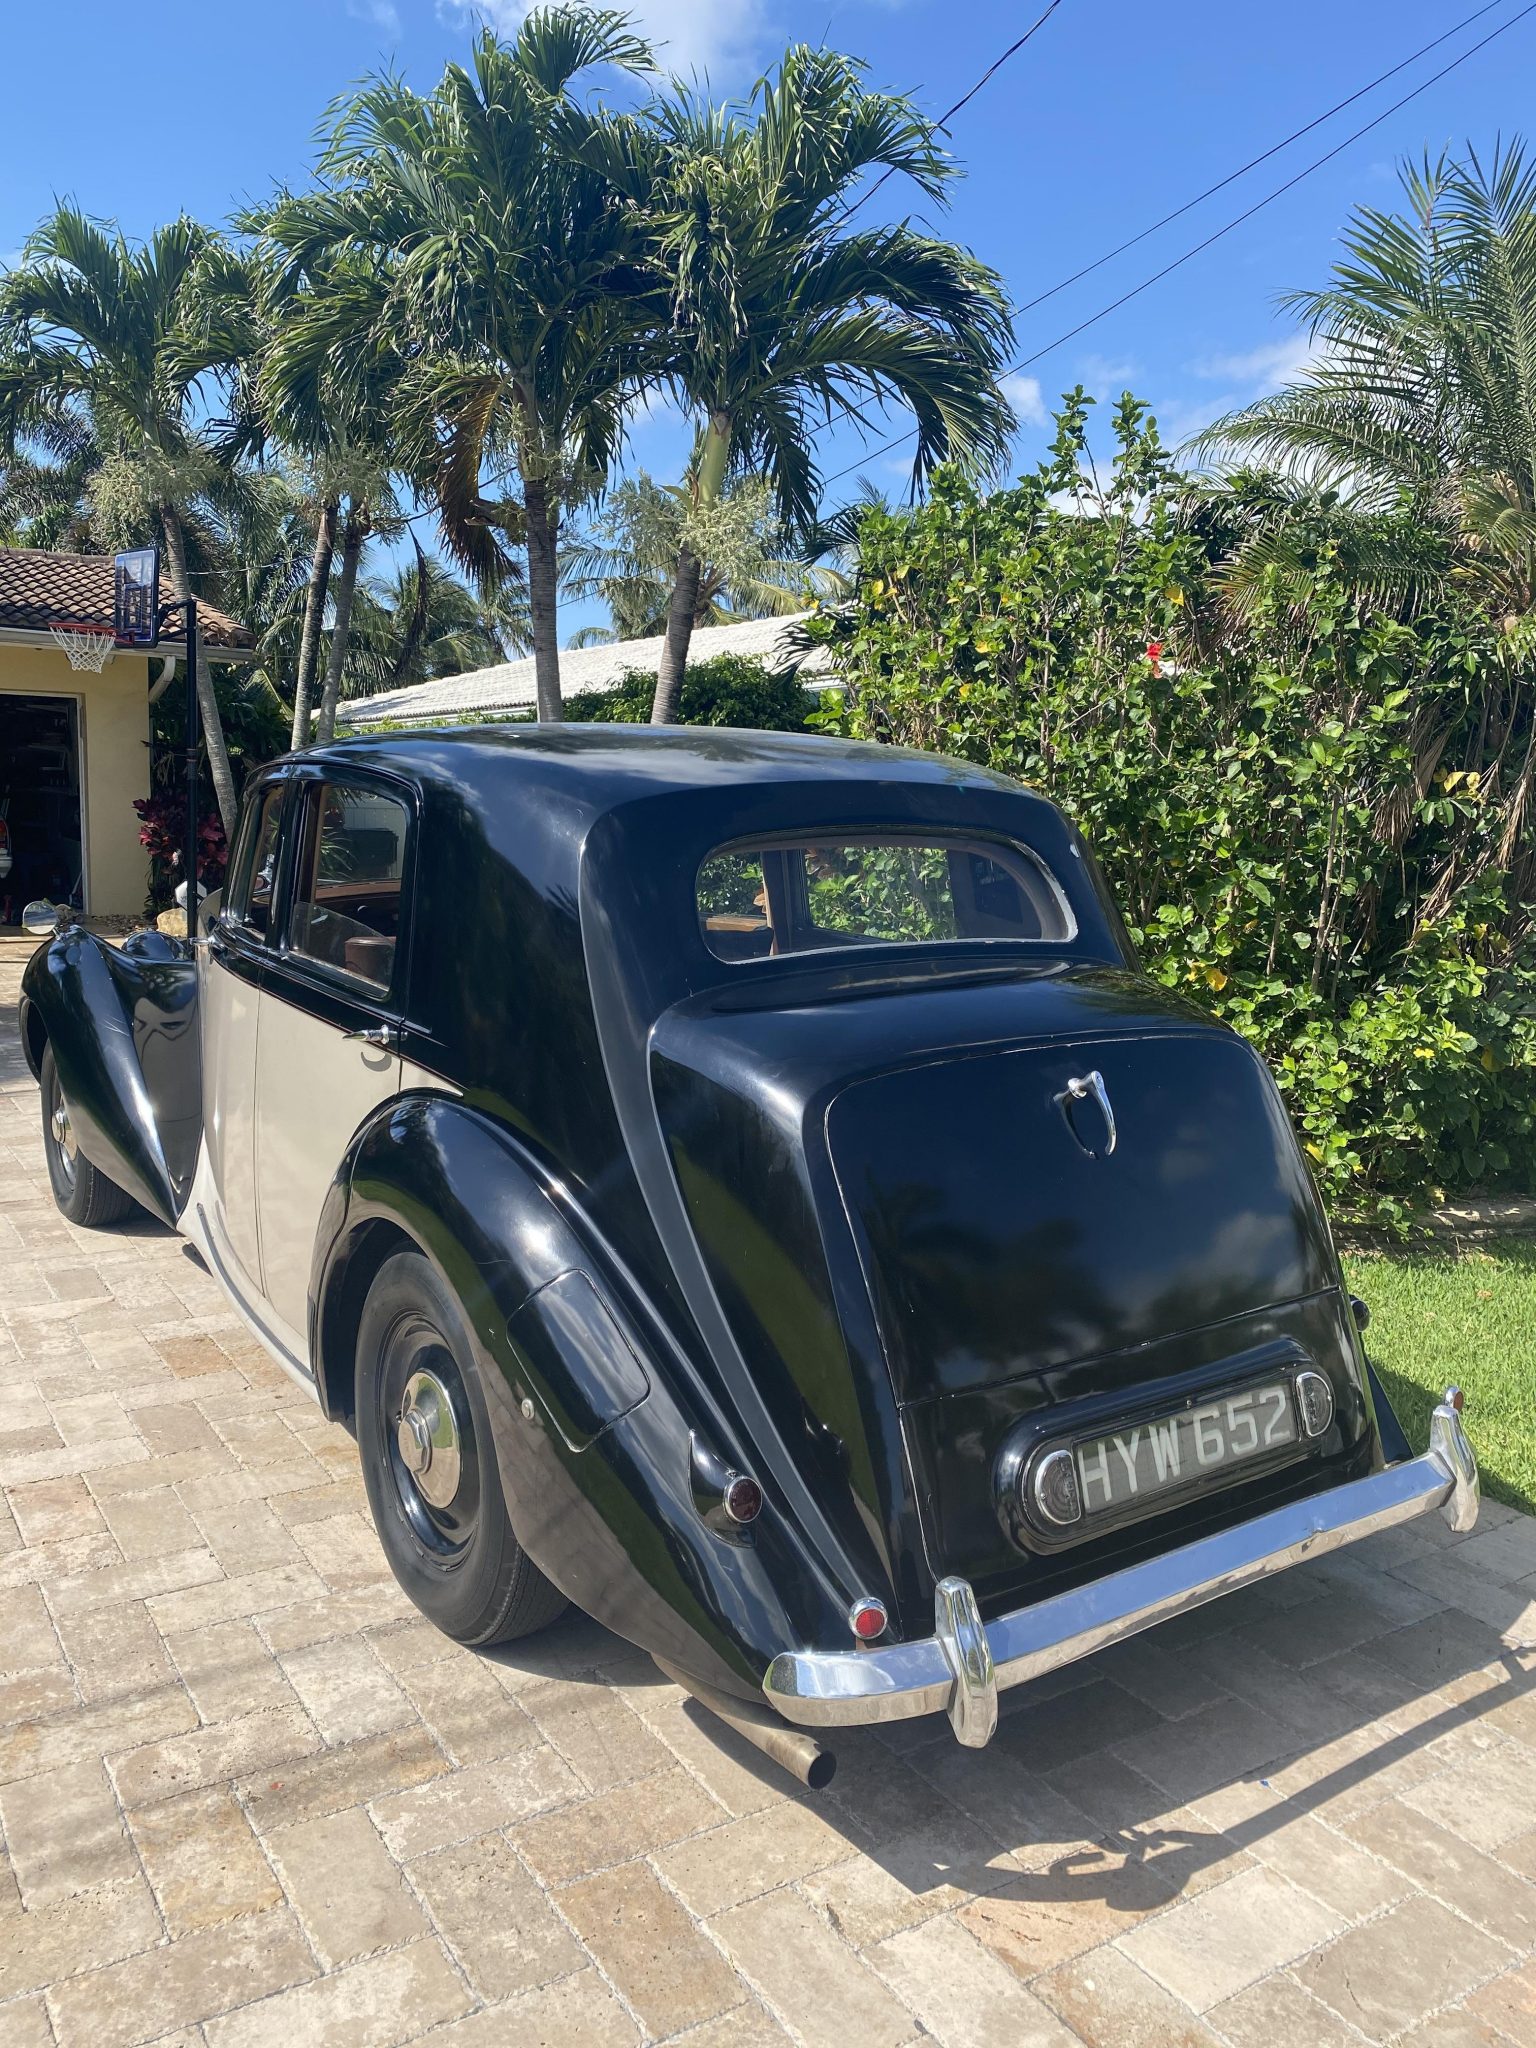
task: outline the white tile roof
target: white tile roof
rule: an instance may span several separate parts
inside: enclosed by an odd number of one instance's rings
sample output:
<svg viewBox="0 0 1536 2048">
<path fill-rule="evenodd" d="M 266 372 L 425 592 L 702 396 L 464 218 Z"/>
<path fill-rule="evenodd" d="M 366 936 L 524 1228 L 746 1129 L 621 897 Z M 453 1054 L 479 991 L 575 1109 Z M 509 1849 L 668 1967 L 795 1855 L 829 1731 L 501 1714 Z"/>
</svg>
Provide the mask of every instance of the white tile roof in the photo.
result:
<svg viewBox="0 0 1536 2048">
<path fill-rule="evenodd" d="M 536 702 L 534 659 L 530 657 L 342 703 L 338 711 L 338 728 L 354 729 L 386 719 L 413 724 L 447 722 L 466 717 L 526 709 Z M 826 650 L 820 647 L 805 655 L 791 645 L 791 631 L 808 613 L 787 617 L 753 620 L 725 626 L 695 628 L 689 649 L 690 665 L 727 653 L 761 657 L 770 671 L 798 667 L 808 684 L 830 666 Z M 567 699 L 582 691 L 613 688 L 628 671 L 657 672 L 663 645 L 661 636 L 560 651 L 562 697 Z"/>
</svg>

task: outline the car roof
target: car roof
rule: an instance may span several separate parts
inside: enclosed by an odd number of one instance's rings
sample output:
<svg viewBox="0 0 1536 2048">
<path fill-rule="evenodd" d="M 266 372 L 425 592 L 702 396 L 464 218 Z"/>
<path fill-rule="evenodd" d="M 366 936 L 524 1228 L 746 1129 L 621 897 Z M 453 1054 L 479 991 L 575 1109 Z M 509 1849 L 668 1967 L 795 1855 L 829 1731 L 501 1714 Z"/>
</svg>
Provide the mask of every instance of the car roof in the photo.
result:
<svg viewBox="0 0 1536 2048">
<path fill-rule="evenodd" d="M 447 782 L 488 799 L 504 791 L 509 775 L 525 788 L 564 793 L 592 816 L 639 798 L 740 785 L 744 777 L 760 783 L 869 782 L 1020 793 L 1021 784 L 976 764 L 907 749 L 819 735 L 708 727 L 509 723 L 364 733 L 289 757 L 290 761 L 376 769 L 428 785 Z"/>
</svg>

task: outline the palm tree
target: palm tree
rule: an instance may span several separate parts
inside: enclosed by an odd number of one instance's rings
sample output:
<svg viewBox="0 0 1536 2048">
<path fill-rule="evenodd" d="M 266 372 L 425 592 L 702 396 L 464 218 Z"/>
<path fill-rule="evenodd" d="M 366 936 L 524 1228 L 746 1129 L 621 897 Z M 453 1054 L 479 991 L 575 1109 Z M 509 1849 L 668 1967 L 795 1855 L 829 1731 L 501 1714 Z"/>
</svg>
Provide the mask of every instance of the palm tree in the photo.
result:
<svg viewBox="0 0 1536 2048">
<path fill-rule="evenodd" d="M 449 551 L 489 591 L 509 573 L 509 542 L 525 544 L 540 718 L 561 717 L 557 629 L 558 542 L 563 513 L 600 487 L 621 436 L 623 403 L 633 379 L 645 281 L 634 266 L 639 218 L 582 152 L 612 117 L 579 104 L 572 87 L 593 66 L 647 69 L 650 54 L 621 13 L 547 7 L 531 12 L 510 44 L 486 30 L 476 42 L 470 68 L 449 64 L 434 92 L 421 97 L 395 78 L 374 78 L 342 107 L 323 158 L 321 190 L 277 205 L 268 234 L 289 265 L 309 270 L 343 260 L 389 267 L 391 281 L 378 326 L 410 361 L 405 387 L 415 431 L 405 438 L 408 470 L 431 481 Z M 521 480 L 521 500 L 492 498 L 486 471 L 505 467 Z"/>
<path fill-rule="evenodd" d="M 1217 423 L 1201 440 L 1205 448 L 1241 450 L 1284 467 L 1290 488 L 1338 494 L 1325 508 L 1329 524 L 1382 585 L 1381 527 L 1427 526 L 1417 559 L 1401 559 L 1390 568 L 1390 597 L 1411 603 L 1417 587 L 1460 586 L 1503 626 L 1499 655 L 1478 676 L 1481 797 L 1502 806 L 1497 856 L 1517 895 L 1536 862 L 1529 836 L 1536 809 L 1536 715 L 1529 652 L 1536 643 L 1536 173 L 1518 140 L 1483 162 L 1475 153 L 1402 168 L 1405 214 L 1359 208 L 1345 237 L 1346 255 L 1323 290 L 1289 294 L 1283 303 L 1306 323 L 1319 347 L 1318 359 L 1298 383 Z M 1427 706 L 1413 735 L 1419 784 L 1424 788 L 1449 739 L 1445 718 Z M 1289 548 L 1284 523 L 1268 544 L 1283 565 Z M 1443 909 L 1454 880 L 1449 869 L 1430 906 Z"/>
<path fill-rule="evenodd" d="M 1281 302 L 1309 328 L 1318 348 L 1316 361 L 1296 384 L 1216 423 L 1202 438 L 1204 448 L 1248 451 L 1381 509 L 1401 502 L 1459 533 L 1465 570 L 1502 609 L 1524 616 L 1536 603 L 1536 175 L 1519 142 L 1498 149 L 1486 167 L 1476 154 L 1401 169 L 1405 214 L 1359 208 L 1344 239 L 1347 254 L 1324 289 L 1291 293 Z"/>
<path fill-rule="evenodd" d="M 254 634 L 258 666 L 286 712 L 302 628 L 313 541 L 310 506 L 302 490 L 283 471 L 262 470 L 242 478 L 243 488 L 216 536 L 221 569 L 219 584 L 222 600 Z"/>
<path fill-rule="evenodd" d="M 326 446 L 328 425 L 307 382 L 291 387 L 294 327 L 304 323 L 311 309 L 302 281 L 274 265 L 267 235 L 275 201 L 238 208 L 232 225 L 250 240 L 232 289 L 256 339 L 241 378 L 237 417 L 243 453 L 254 458 L 275 459 L 285 477 L 297 483 L 311 529 L 304 594 L 295 633 L 268 636 L 273 652 L 281 645 L 291 688 L 290 745 L 296 749 L 309 744 L 331 569 L 340 528 L 341 494 Z"/>
<path fill-rule="evenodd" d="M 654 371 L 698 424 L 689 491 L 697 531 L 685 529 L 677 552 L 653 718 L 673 720 L 697 608 L 709 521 L 733 472 L 766 475 L 786 529 L 804 535 L 814 526 L 819 488 L 814 448 L 818 428 L 842 420 L 862 421 L 871 405 L 896 404 L 916 417 L 913 488 L 944 458 L 988 467 L 1004 455 L 1013 421 L 998 382 L 1013 331 L 998 275 L 957 246 L 918 232 L 910 224 L 850 226 L 860 181 L 870 174 L 905 173 L 929 200 L 940 201 L 955 170 L 935 127 L 907 98 L 868 91 L 857 62 L 826 50 L 795 47 L 754 90 L 748 114 L 710 106 L 676 85 L 639 119 L 618 131 L 629 147 L 628 185 L 650 216 L 649 256 L 667 298 L 666 316 L 654 331 Z M 608 158 L 611 176 L 626 176 L 623 160 Z"/>
<path fill-rule="evenodd" d="M 65 203 L 37 228 L 26 245 L 21 264 L 0 279 L 0 442 L 8 452 L 35 431 L 45 439 L 66 419 L 93 438 L 100 458 L 90 483 L 94 526 L 130 535 L 155 532 L 164 547 L 171 588 L 183 603 L 191 594 L 188 523 L 228 474 L 228 461 L 199 404 L 204 384 L 228 379 L 234 359 L 228 330 L 207 315 L 206 272 L 221 259 L 219 237 L 184 216 L 135 246 Z M 233 833 L 237 805 L 220 713 L 205 652 L 200 652 L 196 684 L 215 795 L 226 833 Z"/>
<path fill-rule="evenodd" d="M 611 490 L 601 518 L 567 554 L 569 587 L 593 592 L 608 604 L 612 630 L 590 629 L 582 643 L 659 636 L 665 631 L 680 545 L 695 523 L 689 489 L 659 485 L 644 471 Z M 769 486 L 760 478 L 742 476 L 729 481 L 715 507 L 701 561 L 693 614 L 694 626 L 726 624 L 745 619 L 787 615 L 803 610 L 812 595 L 831 594 L 830 574 L 784 552 L 782 531 Z"/>
<path fill-rule="evenodd" d="M 508 658 L 501 607 L 485 605 L 470 588 L 416 544 L 414 562 L 396 568 L 393 574 L 366 577 L 359 587 L 352 617 L 352 639 L 342 693 L 351 698 L 497 664 Z"/>
<path fill-rule="evenodd" d="M 328 596 L 333 614 L 314 735 L 323 745 L 332 737 L 349 646 L 350 620 L 364 548 L 372 535 L 398 531 L 399 509 L 393 483 L 400 437 L 400 392 L 405 363 L 384 314 L 393 282 L 389 264 L 373 255 L 345 254 L 301 272 L 272 262 L 274 209 L 248 220 L 267 238 L 257 246 L 265 340 L 256 385 L 256 409 L 270 436 L 296 460 L 316 522 L 295 677 L 292 745 L 308 745 Z M 341 562 L 332 587 L 332 572 L 338 540 Z"/>
<path fill-rule="evenodd" d="M 14 447 L 0 466 L 0 535 L 5 545 L 87 552 L 96 550 L 87 495 L 91 478 L 100 466 L 101 454 L 88 418 L 66 409 L 51 417 L 34 415 L 25 434 L 30 447 Z"/>
<path fill-rule="evenodd" d="M 851 596 L 859 572 L 861 531 L 865 520 L 872 515 L 890 519 L 897 511 L 888 495 L 866 474 L 855 477 L 856 495 L 832 512 L 819 515 L 803 542 L 805 561 L 817 564 L 825 595 L 837 600 Z"/>
</svg>

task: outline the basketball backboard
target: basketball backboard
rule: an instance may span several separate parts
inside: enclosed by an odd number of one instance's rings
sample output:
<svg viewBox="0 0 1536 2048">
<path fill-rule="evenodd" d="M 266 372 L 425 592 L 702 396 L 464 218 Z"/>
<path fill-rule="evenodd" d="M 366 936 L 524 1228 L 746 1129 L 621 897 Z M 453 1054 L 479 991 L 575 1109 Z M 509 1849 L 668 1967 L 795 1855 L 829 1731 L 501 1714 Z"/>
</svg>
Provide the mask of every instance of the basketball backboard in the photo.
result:
<svg viewBox="0 0 1536 2048">
<path fill-rule="evenodd" d="M 153 647 L 158 641 L 159 589 L 159 551 L 152 547 L 123 552 L 116 555 L 114 563 L 114 630 L 119 646 Z"/>
</svg>

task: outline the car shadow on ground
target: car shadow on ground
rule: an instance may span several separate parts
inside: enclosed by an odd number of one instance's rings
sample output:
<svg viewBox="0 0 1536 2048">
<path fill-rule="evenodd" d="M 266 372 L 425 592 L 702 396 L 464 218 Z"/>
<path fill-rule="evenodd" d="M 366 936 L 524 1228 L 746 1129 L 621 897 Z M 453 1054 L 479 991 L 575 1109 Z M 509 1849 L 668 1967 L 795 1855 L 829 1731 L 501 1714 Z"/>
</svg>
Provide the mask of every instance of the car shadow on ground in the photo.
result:
<svg viewBox="0 0 1536 2048">
<path fill-rule="evenodd" d="M 1316 1821 L 1347 1834 L 1369 1809 L 1395 1798 L 1433 1819 L 1454 1809 L 1462 1836 L 1487 1845 L 1536 1827 L 1536 1651 L 1510 1647 L 1504 1633 L 1531 1635 L 1531 1587 L 1502 1584 L 1432 1536 L 1398 1532 L 1205 1607 L 1030 1686 L 1004 1694 L 998 1732 L 985 1751 L 959 1747 L 943 1717 L 829 1736 L 839 1767 L 828 1791 L 810 1794 L 609 1632 L 573 1614 L 540 1637 L 489 1654 L 520 1677 L 619 1690 L 641 1718 L 676 1738 L 680 1717 L 695 1731 L 686 1758 L 708 1786 L 717 1769 L 729 1779 L 721 1795 L 735 1812 L 788 1799 L 807 1806 L 887 1874 L 893 1896 L 969 1895 L 1006 1922 L 999 1940 L 1022 1948 L 1052 1940 L 1063 1913 L 1103 1923 L 1104 1935 L 1250 1864 L 1325 1859 L 1336 1844 Z M 1460 1579 L 1480 1614 L 1455 1599 Z M 1517 1516 L 1512 1525 L 1529 1544 L 1532 1525 Z"/>
<path fill-rule="evenodd" d="M 1004 1697 L 997 1735 L 985 1751 L 960 1748 L 942 1717 L 840 1732 L 828 1742 L 839 1763 L 829 1790 L 812 1795 L 664 1677 L 642 1653 L 577 1612 L 535 1638 L 488 1653 L 515 1692 L 545 1679 L 592 1691 L 595 1714 L 617 1701 L 660 1733 L 731 1814 L 800 1803 L 885 1874 L 885 1896 L 827 1903 L 863 1933 L 901 1924 L 902 1900 L 973 1899 L 992 1920 L 986 1935 L 1035 1967 L 1064 1915 L 1109 1935 L 1181 1895 L 1202 1890 L 1255 1859 L 1281 1861 L 1283 1844 L 1300 1834 L 1295 1855 L 1317 1857 L 1327 1845 L 1306 1832 L 1319 1818 L 1347 1832 L 1373 1807 L 1397 1800 L 1428 1818 L 1454 1812 L 1462 1839 L 1490 1849 L 1536 1829 L 1536 1526 L 1536 1524 L 1493 1507 L 1472 1539 L 1452 1543 L 1435 1516 L 1212 1604 Z M 0 1087 L 31 1085 L 9 1004 L 0 1007 Z M 142 1214 L 116 1227 L 119 1237 L 171 1237 L 167 1227 Z"/>
</svg>

